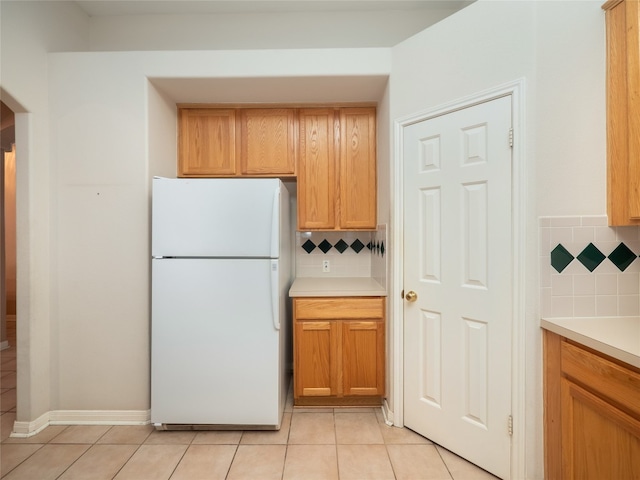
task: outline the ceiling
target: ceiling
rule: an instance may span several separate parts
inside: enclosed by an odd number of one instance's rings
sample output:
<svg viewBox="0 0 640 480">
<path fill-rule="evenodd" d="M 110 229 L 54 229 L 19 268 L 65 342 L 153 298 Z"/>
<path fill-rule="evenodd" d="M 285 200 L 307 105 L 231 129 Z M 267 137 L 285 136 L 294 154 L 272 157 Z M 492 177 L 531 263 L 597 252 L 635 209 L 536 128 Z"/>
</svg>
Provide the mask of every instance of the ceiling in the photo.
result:
<svg viewBox="0 0 640 480">
<path fill-rule="evenodd" d="M 77 4 L 91 19 L 91 49 L 97 51 L 137 51 L 269 49 L 294 48 L 362 48 L 391 47 L 471 4 L 469 0 L 77 0 Z M 361 77 L 310 77 L 288 78 L 204 78 L 152 78 L 152 84 L 168 98 L 178 103 L 253 102 L 257 103 L 376 102 L 382 97 L 388 80 L 385 75 Z"/>
<path fill-rule="evenodd" d="M 92 17 L 103 16 L 149 15 L 156 14 L 211 14 L 244 13 L 323 12 L 401 10 L 438 10 L 447 9 L 458 10 L 472 3 L 472 1 L 454 0 L 194 0 L 80 0 L 76 2 L 86 14 Z"/>
</svg>

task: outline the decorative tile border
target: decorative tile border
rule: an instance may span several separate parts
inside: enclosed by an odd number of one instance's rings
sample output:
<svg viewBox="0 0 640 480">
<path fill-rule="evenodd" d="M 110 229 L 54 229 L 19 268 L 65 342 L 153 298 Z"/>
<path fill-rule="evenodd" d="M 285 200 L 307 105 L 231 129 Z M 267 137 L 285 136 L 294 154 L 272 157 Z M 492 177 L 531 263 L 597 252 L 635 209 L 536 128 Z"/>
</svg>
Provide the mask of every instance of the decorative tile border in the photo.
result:
<svg viewBox="0 0 640 480">
<path fill-rule="evenodd" d="M 330 232 L 326 231 L 308 232 L 296 232 L 296 275 L 302 277 L 320 276 L 325 277 L 365 277 L 386 278 L 387 249 L 386 225 L 380 225 L 378 231 L 344 231 Z M 329 260 L 330 266 L 329 272 L 323 271 L 322 266 L 324 260 Z"/>
<path fill-rule="evenodd" d="M 540 236 L 540 309 L 542 316 L 553 317 L 634 316 L 640 315 L 640 237 L 640 227 L 608 227 L 606 216 L 577 216 L 573 217 L 543 217 L 539 218 Z"/>
<path fill-rule="evenodd" d="M 357 255 L 365 248 L 365 244 L 359 239 L 357 238 L 350 244 L 341 239 L 339 239 L 333 246 L 326 238 L 317 244 L 310 239 L 307 239 L 300 247 L 308 254 L 310 254 L 317 248 L 325 254 L 327 254 L 333 247 L 341 254 L 345 252 L 350 247 Z M 383 256 L 385 251 L 384 241 L 380 242 L 380 241 L 375 242 L 369 241 L 366 245 L 368 250 L 380 255 Z"/>
<path fill-rule="evenodd" d="M 591 272 L 592 272 L 607 258 L 622 272 L 626 270 L 638 257 L 631 249 L 622 242 L 607 256 L 605 255 L 591 242 L 575 257 L 560 243 L 551 251 L 550 256 L 552 266 L 559 274 L 575 259 Z"/>
</svg>

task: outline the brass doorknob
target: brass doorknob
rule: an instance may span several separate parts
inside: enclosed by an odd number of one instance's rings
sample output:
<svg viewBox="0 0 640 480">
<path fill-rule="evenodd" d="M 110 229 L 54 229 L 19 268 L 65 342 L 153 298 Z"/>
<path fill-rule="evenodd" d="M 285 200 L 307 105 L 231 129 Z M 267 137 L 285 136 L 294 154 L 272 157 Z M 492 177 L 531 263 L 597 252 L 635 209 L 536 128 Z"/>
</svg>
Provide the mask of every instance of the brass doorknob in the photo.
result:
<svg viewBox="0 0 640 480">
<path fill-rule="evenodd" d="M 410 291 L 406 293 L 405 298 L 408 302 L 414 302 L 417 300 L 418 296 L 416 292 L 414 291 Z"/>
</svg>

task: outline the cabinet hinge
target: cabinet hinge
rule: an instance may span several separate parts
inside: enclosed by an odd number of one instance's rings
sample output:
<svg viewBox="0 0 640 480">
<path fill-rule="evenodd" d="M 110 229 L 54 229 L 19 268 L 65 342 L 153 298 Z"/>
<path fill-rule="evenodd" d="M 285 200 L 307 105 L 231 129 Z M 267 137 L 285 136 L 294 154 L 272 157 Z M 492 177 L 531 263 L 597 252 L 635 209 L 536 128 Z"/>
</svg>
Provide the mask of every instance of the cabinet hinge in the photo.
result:
<svg viewBox="0 0 640 480">
<path fill-rule="evenodd" d="M 509 415 L 507 424 L 508 422 L 507 428 L 508 426 L 508 432 L 509 436 L 512 436 L 513 434 L 513 419 L 512 415 Z"/>
<path fill-rule="evenodd" d="M 514 136 L 513 128 L 510 128 L 509 131 L 509 146 L 512 147 L 513 147 L 513 138 L 514 140 L 513 134 Z"/>
</svg>

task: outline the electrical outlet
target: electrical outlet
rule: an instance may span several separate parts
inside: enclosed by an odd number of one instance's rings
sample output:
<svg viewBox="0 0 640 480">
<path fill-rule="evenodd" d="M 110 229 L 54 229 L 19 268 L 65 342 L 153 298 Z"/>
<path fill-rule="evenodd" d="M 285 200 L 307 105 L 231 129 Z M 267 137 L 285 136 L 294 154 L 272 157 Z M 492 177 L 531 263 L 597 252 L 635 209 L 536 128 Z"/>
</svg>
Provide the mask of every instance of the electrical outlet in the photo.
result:
<svg viewBox="0 0 640 480">
<path fill-rule="evenodd" d="M 328 260 L 323 260 L 322 263 L 322 270 L 324 273 L 329 272 L 330 272 L 330 261 Z"/>
</svg>

